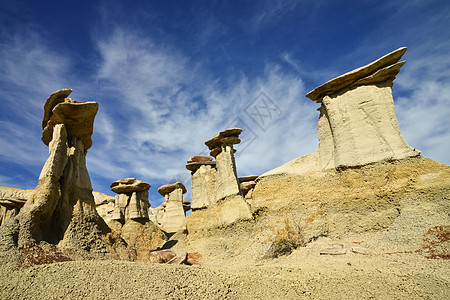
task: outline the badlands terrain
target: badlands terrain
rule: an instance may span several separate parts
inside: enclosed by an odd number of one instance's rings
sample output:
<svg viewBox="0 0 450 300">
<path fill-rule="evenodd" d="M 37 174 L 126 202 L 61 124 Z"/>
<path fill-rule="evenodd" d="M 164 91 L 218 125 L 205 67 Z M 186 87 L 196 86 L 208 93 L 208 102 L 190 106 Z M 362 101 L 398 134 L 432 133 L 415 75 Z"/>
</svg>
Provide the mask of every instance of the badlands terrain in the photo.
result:
<svg viewBox="0 0 450 300">
<path fill-rule="evenodd" d="M 318 126 L 319 145 L 316 152 L 298 158 L 263 174 L 237 178 L 233 144 L 239 144 L 240 128 L 225 129 L 204 143 L 210 150 L 210 156 L 194 156 L 188 159 L 186 167 L 191 173 L 191 202 L 182 199 L 186 189 L 182 183 L 169 183 L 157 189 L 166 200 L 160 207 L 150 208 L 148 201 L 149 184 L 134 178 L 121 179 L 110 184 L 114 197 L 93 192 L 84 158 L 92 144 L 92 125 L 99 106 L 94 102 L 78 102 L 68 97 L 72 89 L 63 89 L 51 94 L 44 106 L 43 141 L 49 148 L 49 156 L 39 176 L 39 185 L 32 191 L 0 186 L 0 299 L 292 299 L 450 299 L 450 167 L 420 155 L 420 151 L 408 145 L 401 135 L 396 119 L 392 92 L 393 80 L 405 62 L 398 62 L 407 49 L 400 48 L 365 66 L 333 79 L 307 94 L 308 98 L 320 104 Z"/>
</svg>

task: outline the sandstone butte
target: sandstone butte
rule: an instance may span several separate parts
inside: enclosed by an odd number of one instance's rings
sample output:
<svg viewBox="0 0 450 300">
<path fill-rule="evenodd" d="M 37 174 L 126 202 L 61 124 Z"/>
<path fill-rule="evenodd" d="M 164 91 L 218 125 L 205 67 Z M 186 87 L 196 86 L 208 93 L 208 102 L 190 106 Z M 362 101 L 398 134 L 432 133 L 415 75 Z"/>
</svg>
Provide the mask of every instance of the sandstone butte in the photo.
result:
<svg viewBox="0 0 450 300">
<path fill-rule="evenodd" d="M 212 156 L 191 156 L 185 166 L 191 174 L 191 203 L 182 197 L 188 189 L 181 183 L 167 183 L 157 189 L 165 199 L 159 207 L 151 208 L 148 198 L 149 183 L 137 178 L 120 179 L 110 184 L 115 197 L 93 192 L 85 162 L 87 151 L 92 145 L 91 135 L 98 106 L 96 102 L 80 102 L 67 98 L 73 90 L 63 89 L 51 94 L 44 106 L 42 141 L 49 146 L 49 155 L 34 191 L 0 187 L 0 299 L 59 298 L 241 299 L 448 299 L 450 290 L 450 167 L 420 156 L 420 151 L 406 144 L 398 127 L 392 94 L 393 82 L 405 62 L 399 62 L 406 49 L 402 47 L 367 65 L 330 80 L 305 95 L 319 105 L 318 133 L 319 145 L 315 152 L 295 159 L 263 174 L 238 177 L 234 145 L 239 144 L 240 128 L 225 129 L 205 142 Z M 179 263 L 185 266 L 166 266 Z"/>
</svg>

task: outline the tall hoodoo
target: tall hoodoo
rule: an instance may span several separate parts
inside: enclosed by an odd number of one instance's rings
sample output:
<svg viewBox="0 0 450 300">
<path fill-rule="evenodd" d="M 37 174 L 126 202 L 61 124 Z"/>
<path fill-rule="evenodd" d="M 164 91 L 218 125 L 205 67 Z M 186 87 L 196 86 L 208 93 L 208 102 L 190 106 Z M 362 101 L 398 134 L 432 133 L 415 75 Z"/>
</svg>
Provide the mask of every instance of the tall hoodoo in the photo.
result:
<svg viewBox="0 0 450 300">
<path fill-rule="evenodd" d="M 39 182 L 31 197 L 25 204 L 18 215 L 19 227 L 18 244 L 22 245 L 32 242 L 46 241 L 52 243 L 58 243 L 62 246 L 93 250 L 99 244 L 95 237 L 109 229 L 96 211 L 90 178 L 86 166 L 85 158 L 87 151 L 92 145 L 93 122 L 99 106 L 96 102 L 78 102 L 66 97 L 71 93 L 72 89 L 62 89 L 50 95 L 44 107 L 43 130 L 42 139 L 45 144 L 49 146 L 49 156 L 39 176 Z"/>
<path fill-rule="evenodd" d="M 229 196 L 237 195 L 241 195 L 239 183 L 237 176 L 233 145 L 241 143 L 240 142 L 239 136 L 243 129 L 238 128 L 231 128 L 220 132 L 220 133 L 205 142 L 205 144 L 211 150 L 210 155 L 216 158 L 217 174 L 217 187 L 216 200 L 219 201 Z"/>
<path fill-rule="evenodd" d="M 359 166 L 383 160 L 395 160 L 420 155 L 420 151 L 409 146 L 402 137 L 396 118 L 392 91 L 393 81 L 405 62 L 398 62 L 407 49 L 405 46 L 390 53 L 367 65 L 333 79 L 318 87 L 305 96 L 321 104 L 319 110 L 320 114 L 318 125 L 319 146 L 315 153 L 291 161 L 280 167 L 266 173 L 263 176 L 281 173 L 303 173 L 343 167 Z"/>
</svg>

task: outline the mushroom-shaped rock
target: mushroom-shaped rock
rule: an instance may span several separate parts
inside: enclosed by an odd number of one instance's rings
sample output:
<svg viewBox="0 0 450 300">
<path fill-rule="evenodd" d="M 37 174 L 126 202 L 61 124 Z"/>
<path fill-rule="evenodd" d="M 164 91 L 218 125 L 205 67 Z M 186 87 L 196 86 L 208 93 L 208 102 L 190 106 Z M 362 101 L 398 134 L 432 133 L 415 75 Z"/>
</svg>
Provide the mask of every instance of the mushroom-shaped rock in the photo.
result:
<svg viewBox="0 0 450 300">
<path fill-rule="evenodd" d="M 221 132 L 205 142 L 211 151 L 210 154 L 216 158 L 217 176 L 217 187 L 216 200 L 218 201 L 228 196 L 237 195 L 241 194 L 237 177 L 234 155 L 235 151 L 232 145 L 241 142 L 238 138 L 243 129 L 238 128 L 232 128 L 221 131 Z"/>
<path fill-rule="evenodd" d="M 124 179 L 118 180 L 114 182 L 110 185 L 111 190 L 118 194 L 145 191 L 149 189 L 152 186 L 144 181 L 133 178 L 126 178 Z"/>
<path fill-rule="evenodd" d="M 182 189 L 183 193 L 182 191 L 183 194 L 187 192 L 186 188 L 185 187 L 181 182 L 176 182 L 178 183 L 168 184 L 164 185 L 158 188 L 158 192 L 163 196 L 164 196 L 172 192 L 177 189 Z"/>
<path fill-rule="evenodd" d="M 165 206 L 163 215 L 159 221 L 163 230 L 167 232 L 175 232 L 180 229 L 183 222 L 185 218 L 185 208 L 183 202 L 183 194 L 186 193 L 186 189 L 182 183 L 178 182 L 177 183 L 164 185 L 158 188 L 158 192 L 165 197 Z"/>
<path fill-rule="evenodd" d="M 42 141 L 49 146 L 49 156 L 42 169 L 39 178 L 39 182 L 29 199 L 21 209 L 17 217 L 19 223 L 18 246 L 44 241 L 64 247 L 82 249 L 92 249 L 101 245 L 101 235 L 106 233 L 107 227 L 95 208 L 95 201 L 92 192 L 92 186 L 86 166 L 86 150 L 93 144 L 91 139 L 94 119 L 98 109 L 98 104 L 94 102 L 79 103 L 66 97 L 73 91 L 69 89 L 62 89 L 50 95 L 44 106 Z"/>
<path fill-rule="evenodd" d="M 66 98 L 71 94 L 72 90 L 72 89 L 68 88 L 64 88 L 64 89 L 59 90 L 51 94 L 44 105 L 44 115 L 42 123 L 42 129 L 43 129 L 47 126 L 47 122 L 49 121 L 52 114 L 52 111 L 55 106 L 60 103 L 64 102 L 65 98 Z"/>
<path fill-rule="evenodd" d="M 0 187 L 0 225 L 4 224 L 7 220 L 16 216 L 27 201 L 26 194 L 25 190 L 17 190 L 18 194 L 13 192 L 17 192 L 12 189 L 9 189 Z"/>
<path fill-rule="evenodd" d="M 388 80 L 394 80 L 404 62 L 396 64 L 407 50 L 407 47 L 402 47 L 388 54 L 387 54 L 373 62 L 364 66 L 344 74 L 325 83 L 313 90 L 305 96 L 320 103 L 325 95 L 332 94 L 344 88 L 354 84 L 358 85 L 358 79 L 365 84 L 376 83 Z M 370 80 L 362 80 L 364 78 L 370 78 Z"/>
<path fill-rule="evenodd" d="M 216 157 L 222 150 L 222 146 L 229 145 L 227 146 L 231 146 L 234 144 L 238 144 L 242 141 L 238 138 L 243 129 L 238 128 L 230 128 L 223 131 L 222 131 L 210 139 L 205 142 L 205 145 L 209 148 L 211 152 L 210 153 L 211 156 Z"/>
<path fill-rule="evenodd" d="M 148 199 L 148 190 L 151 186 L 147 183 L 141 180 L 134 178 L 126 178 L 113 182 L 110 186 L 112 191 L 118 194 L 115 198 L 114 212 L 112 218 L 114 220 L 118 220 L 125 223 L 128 219 L 137 220 L 148 219 L 148 209 L 150 206 Z"/>
<path fill-rule="evenodd" d="M 216 163 L 211 157 L 207 156 L 192 156 L 194 157 L 190 157 L 187 162 L 186 169 L 187 169 L 193 172 L 197 171 L 202 165 L 210 165 L 211 167 L 215 167 Z"/>
<path fill-rule="evenodd" d="M 215 148 L 220 146 L 221 144 L 221 138 L 220 133 L 209 139 L 205 142 L 205 145 L 211 150 Z"/>
<path fill-rule="evenodd" d="M 94 102 L 77 102 L 72 99 L 63 97 L 70 94 L 72 90 L 70 89 L 63 89 L 54 93 L 48 98 L 44 108 L 42 140 L 48 146 L 53 136 L 53 129 L 56 124 L 65 124 L 68 137 L 74 137 L 81 140 L 85 150 L 89 149 L 92 145 L 92 141 L 91 137 L 93 133 L 93 125 L 95 116 L 98 110 L 98 103 Z"/>
<path fill-rule="evenodd" d="M 205 142 L 205 145 L 211 150 L 210 155 L 216 157 L 221 151 L 221 146 L 225 145 L 229 145 L 231 146 L 234 144 L 238 144 L 242 141 L 238 138 L 243 129 L 238 128 L 230 128 L 223 131 L 222 131 L 210 139 Z"/>
<path fill-rule="evenodd" d="M 337 77 L 323 84 L 307 94 L 308 98 L 321 104 L 319 110 L 318 130 L 319 146 L 315 152 L 306 156 L 300 157 L 262 175 L 266 176 L 284 173 L 303 174 L 307 172 L 361 166 L 380 161 L 403 159 L 420 155 L 420 151 L 408 145 L 403 138 L 397 121 L 392 93 L 393 81 L 404 63 L 399 61 L 408 48 L 402 47 L 364 66 Z"/>
</svg>

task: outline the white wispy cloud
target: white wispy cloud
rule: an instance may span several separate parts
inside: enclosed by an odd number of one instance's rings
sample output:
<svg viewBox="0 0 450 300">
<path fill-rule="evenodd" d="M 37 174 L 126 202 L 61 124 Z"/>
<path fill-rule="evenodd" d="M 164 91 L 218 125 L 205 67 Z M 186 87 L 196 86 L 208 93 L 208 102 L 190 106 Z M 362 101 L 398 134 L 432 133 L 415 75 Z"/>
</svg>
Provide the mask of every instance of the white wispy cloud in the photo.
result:
<svg viewBox="0 0 450 300">
<path fill-rule="evenodd" d="M 156 47 L 151 39 L 134 32 L 125 32 L 121 29 L 114 29 L 111 34 L 98 42 L 98 46 L 102 59 L 99 69 L 98 79 L 111 84 L 104 86 L 105 97 L 115 95 L 115 100 L 103 103 L 104 108 L 109 113 L 118 112 L 109 118 L 114 121 L 114 126 L 102 119 L 96 131 L 99 135 L 110 136 L 114 133 L 114 143 L 96 144 L 91 151 L 89 162 L 93 174 L 109 177 L 114 180 L 127 169 L 129 174 L 139 177 L 169 180 L 183 173 L 190 174 L 184 167 L 188 156 L 208 154 L 204 142 L 218 132 L 232 126 L 231 122 L 236 119 L 243 120 L 257 137 L 238 158 L 238 169 L 240 174 L 251 173 L 260 174 L 267 170 L 298 156 L 314 150 L 317 144 L 316 115 L 315 107 L 304 98 L 305 91 L 301 80 L 297 74 L 287 72 L 277 63 L 266 63 L 265 72 L 253 79 L 242 73 L 228 78 L 213 78 L 203 70 L 201 64 L 191 61 L 179 53 Z M 282 119 L 274 119 L 268 128 L 262 130 L 244 109 L 262 92 L 263 90 L 270 98 L 283 112 Z M 113 168 L 119 164 L 126 164 L 126 168 L 121 165 L 121 171 Z"/>
<path fill-rule="evenodd" d="M 43 113 L 43 104 L 50 93 L 64 86 L 65 76 L 69 67 L 69 59 L 53 51 L 43 40 L 38 33 L 28 30 L 23 30 L 19 32 L 5 34 L 0 41 L 0 64 L 2 71 L 0 75 L 0 84 L 2 91 L 0 98 L 2 109 L 6 117 L 0 121 L 1 130 L 0 135 L 0 156 L 2 160 L 13 162 L 22 167 L 24 171 L 31 169 L 35 171 L 37 179 L 40 169 L 48 155 L 48 148 L 41 142 L 41 125 Z M 34 180 L 24 180 L 23 185 L 28 188 L 34 188 Z"/>
</svg>

